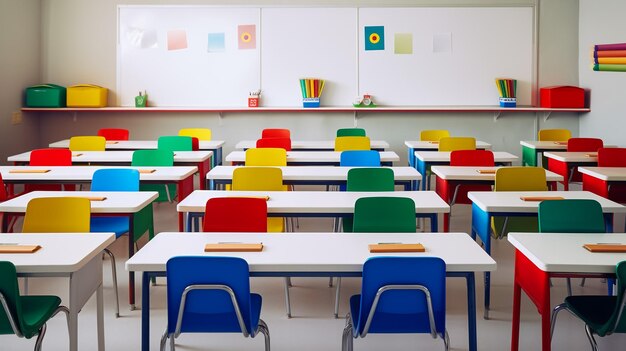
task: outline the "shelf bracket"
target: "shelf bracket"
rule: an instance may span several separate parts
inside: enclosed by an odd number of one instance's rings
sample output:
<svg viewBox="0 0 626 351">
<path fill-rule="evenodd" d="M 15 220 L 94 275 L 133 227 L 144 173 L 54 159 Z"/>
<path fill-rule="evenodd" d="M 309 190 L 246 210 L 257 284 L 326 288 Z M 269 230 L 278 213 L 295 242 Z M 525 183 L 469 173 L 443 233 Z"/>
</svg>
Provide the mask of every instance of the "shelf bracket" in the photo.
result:
<svg viewBox="0 0 626 351">
<path fill-rule="evenodd" d="M 547 111 L 543 113 L 543 117 L 545 123 L 549 118 L 552 112 L 553 111 Z"/>
<path fill-rule="evenodd" d="M 223 111 L 219 111 L 218 114 L 218 125 L 221 126 L 223 125 Z"/>
<path fill-rule="evenodd" d="M 499 118 L 502 112 L 503 111 L 494 111 L 494 122 L 496 122 Z"/>
<path fill-rule="evenodd" d="M 357 119 L 358 115 L 357 111 L 354 111 L 353 114 L 353 125 L 356 129 L 357 125 Z"/>
</svg>

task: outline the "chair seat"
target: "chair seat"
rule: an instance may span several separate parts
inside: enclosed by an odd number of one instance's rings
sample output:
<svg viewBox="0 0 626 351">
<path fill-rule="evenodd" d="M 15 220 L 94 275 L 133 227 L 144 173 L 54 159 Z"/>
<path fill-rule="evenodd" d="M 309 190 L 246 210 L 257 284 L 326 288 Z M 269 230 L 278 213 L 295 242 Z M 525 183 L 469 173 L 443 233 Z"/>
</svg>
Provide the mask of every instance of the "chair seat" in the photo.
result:
<svg viewBox="0 0 626 351">
<path fill-rule="evenodd" d="M 576 295 L 566 297 L 565 299 L 568 309 L 584 321 L 594 332 L 600 336 L 605 336 L 608 330 L 606 325 L 608 320 L 612 316 L 617 300 L 617 296 L 609 296 Z"/>
<path fill-rule="evenodd" d="M 91 232 L 114 232 L 117 238 L 126 233 L 129 232 L 129 219 L 126 217 L 92 217 L 90 224 Z"/>
<path fill-rule="evenodd" d="M 26 338 L 30 338 L 38 334 L 39 329 L 52 315 L 61 303 L 61 299 L 57 296 L 45 295 L 33 296 L 26 295 L 21 296 L 22 312 L 22 316 L 26 330 L 21 330 Z"/>
<path fill-rule="evenodd" d="M 270 232 L 284 232 L 284 219 L 281 217 L 271 217 L 267 219 L 267 231 Z"/>
</svg>

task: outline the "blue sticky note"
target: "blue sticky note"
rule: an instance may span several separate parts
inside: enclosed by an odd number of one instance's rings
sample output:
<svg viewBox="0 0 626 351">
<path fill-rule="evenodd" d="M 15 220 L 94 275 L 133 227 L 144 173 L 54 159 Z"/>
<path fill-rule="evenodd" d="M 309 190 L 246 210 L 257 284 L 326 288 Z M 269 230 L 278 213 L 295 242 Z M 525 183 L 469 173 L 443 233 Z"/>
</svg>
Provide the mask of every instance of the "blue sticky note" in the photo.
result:
<svg viewBox="0 0 626 351">
<path fill-rule="evenodd" d="M 208 33 L 208 52 L 224 52 L 225 50 L 225 34 L 223 33 Z"/>
<path fill-rule="evenodd" d="M 365 26 L 364 30 L 365 50 L 385 50 L 384 26 Z"/>
</svg>

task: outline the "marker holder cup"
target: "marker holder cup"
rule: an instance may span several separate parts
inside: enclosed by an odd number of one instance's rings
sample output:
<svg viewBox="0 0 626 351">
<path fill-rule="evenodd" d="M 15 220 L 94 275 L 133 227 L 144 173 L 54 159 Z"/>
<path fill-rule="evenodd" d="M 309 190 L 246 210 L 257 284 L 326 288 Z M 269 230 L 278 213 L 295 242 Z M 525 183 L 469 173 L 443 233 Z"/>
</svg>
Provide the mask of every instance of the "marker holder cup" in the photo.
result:
<svg viewBox="0 0 626 351">
<path fill-rule="evenodd" d="M 500 97 L 499 99 L 499 103 L 500 107 L 516 107 L 516 98 L 508 98 Z"/>
<path fill-rule="evenodd" d="M 314 97 L 316 98 L 303 98 L 303 107 L 306 108 L 316 108 L 320 107 L 320 98 L 318 97 Z"/>
<path fill-rule="evenodd" d="M 252 96 L 248 97 L 248 107 L 253 108 L 259 107 L 259 96 Z"/>
</svg>

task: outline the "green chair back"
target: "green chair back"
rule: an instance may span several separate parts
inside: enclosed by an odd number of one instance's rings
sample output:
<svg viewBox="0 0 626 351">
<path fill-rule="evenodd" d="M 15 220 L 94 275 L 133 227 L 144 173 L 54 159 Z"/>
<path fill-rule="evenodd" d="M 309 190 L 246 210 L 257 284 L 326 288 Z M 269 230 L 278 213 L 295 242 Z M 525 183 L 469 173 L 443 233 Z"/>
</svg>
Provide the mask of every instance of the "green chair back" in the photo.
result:
<svg viewBox="0 0 626 351">
<path fill-rule="evenodd" d="M 349 170 L 347 176 L 347 180 L 346 191 L 394 191 L 395 182 L 393 169 L 388 168 L 354 168 Z M 344 232 L 353 232 L 353 218 L 345 217 L 342 222 Z"/>
<path fill-rule="evenodd" d="M 173 151 L 162 149 L 153 149 L 151 150 L 138 150 L 134 151 L 131 163 L 132 166 L 146 166 L 169 167 L 174 165 L 174 155 Z M 154 201 L 159 202 L 171 201 L 175 197 L 176 191 L 176 186 L 173 184 L 164 185 L 158 184 L 140 184 L 140 191 L 155 191 L 159 192 L 159 197 Z"/>
<path fill-rule="evenodd" d="M 353 228 L 354 232 L 416 232 L 416 220 L 415 203 L 411 198 L 397 197 L 364 197 L 357 200 L 355 204 Z"/>
<path fill-rule="evenodd" d="M 193 144 L 192 137 L 188 136 L 162 136 L 158 138 L 157 145 L 158 149 L 169 150 L 173 152 L 178 151 L 193 151 Z"/>
<path fill-rule="evenodd" d="M 336 133 L 336 137 L 349 136 L 366 136 L 366 132 L 365 129 L 361 128 L 340 128 L 342 129 L 338 129 Z"/>
<path fill-rule="evenodd" d="M 565 199 L 563 200 L 554 200 L 542 201 L 538 207 L 539 232 L 544 232 L 585 233 L 605 233 L 605 225 L 603 213 L 601 205 L 597 201 L 588 199 Z"/>
</svg>

